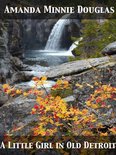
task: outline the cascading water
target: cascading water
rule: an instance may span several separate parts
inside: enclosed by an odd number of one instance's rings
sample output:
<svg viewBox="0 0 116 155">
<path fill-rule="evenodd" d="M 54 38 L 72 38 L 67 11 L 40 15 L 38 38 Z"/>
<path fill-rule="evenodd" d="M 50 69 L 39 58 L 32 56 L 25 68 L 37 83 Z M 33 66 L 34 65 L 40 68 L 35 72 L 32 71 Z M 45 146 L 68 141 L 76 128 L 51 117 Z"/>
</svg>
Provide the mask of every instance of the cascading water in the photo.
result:
<svg viewBox="0 0 116 155">
<path fill-rule="evenodd" d="M 49 52 L 49 50 L 46 54 L 46 55 L 50 55 L 53 56 L 51 55 L 58 56 L 73 56 L 72 51 L 77 47 L 79 43 L 82 39 L 82 38 L 81 36 L 78 40 L 73 43 L 67 51 L 61 50 L 60 51 L 60 52 L 55 51 L 53 52 Z"/>
<path fill-rule="evenodd" d="M 34 64 L 39 62 L 40 66 L 42 63 L 42 65 L 49 66 L 58 65 L 68 61 L 68 57 L 71 56 L 75 56 L 72 53 L 73 49 L 75 49 L 76 48 L 78 44 L 81 39 L 80 39 L 73 43 L 69 49 L 68 50 L 62 49 L 61 48 L 61 42 L 63 33 L 66 25 L 69 25 L 72 21 L 69 19 L 68 18 L 70 14 L 67 14 L 65 15 L 57 21 L 52 30 L 49 36 L 44 50 L 35 50 L 27 51 L 27 53 L 25 53 L 25 56 L 28 64 L 29 61 L 29 64 Z"/>
<path fill-rule="evenodd" d="M 71 20 L 67 19 L 70 14 L 67 14 L 65 15 L 57 21 L 57 22 L 54 26 L 49 36 L 47 43 L 45 47 L 45 50 L 59 50 L 60 48 L 60 43 L 63 32 L 64 29 L 66 25 L 70 23 L 70 21 Z"/>
<path fill-rule="evenodd" d="M 79 39 L 72 44 L 68 50 L 68 52 L 72 52 L 78 45 L 79 43 L 82 39 L 82 37 L 79 38 Z"/>
</svg>

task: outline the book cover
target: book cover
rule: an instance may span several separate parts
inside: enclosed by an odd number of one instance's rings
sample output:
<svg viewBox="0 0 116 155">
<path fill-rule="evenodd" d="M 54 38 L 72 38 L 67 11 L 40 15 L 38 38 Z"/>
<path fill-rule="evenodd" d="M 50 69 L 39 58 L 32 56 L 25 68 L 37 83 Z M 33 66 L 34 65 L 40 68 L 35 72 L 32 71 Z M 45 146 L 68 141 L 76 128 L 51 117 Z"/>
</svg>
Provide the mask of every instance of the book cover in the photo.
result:
<svg viewBox="0 0 116 155">
<path fill-rule="evenodd" d="M 92 0 L 88 1 L 72 0 L 48 0 L 0 0 L 0 155 L 116 155 L 116 3 L 112 0 Z"/>
</svg>

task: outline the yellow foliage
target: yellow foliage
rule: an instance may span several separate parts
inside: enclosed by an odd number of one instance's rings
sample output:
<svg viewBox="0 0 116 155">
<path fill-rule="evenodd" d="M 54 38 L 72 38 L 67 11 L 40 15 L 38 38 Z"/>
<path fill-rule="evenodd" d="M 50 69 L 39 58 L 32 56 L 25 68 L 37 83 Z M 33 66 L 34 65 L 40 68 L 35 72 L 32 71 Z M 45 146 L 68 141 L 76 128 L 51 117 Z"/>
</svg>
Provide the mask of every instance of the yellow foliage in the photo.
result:
<svg viewBox="0 0 116 155">
<path fill-rule="evenodd" d="M 108 133 L 106 132 L 104 133 L 100 133 L 100 136 L 108 136 Z"/>
<path fill-rule="evenodd" d="M 83 131 L 82 134 L 84 136 L 92 136 L 93 135 L 92 131 Z"/>
<path fill-rule="evenodd" d="M 10 88 L 9 84 L 3 84 L 2 88 L 3 86 L 3 89 Z"/>
<path fill-rule="evenodd" d="M 46 75 L 45 77 L 44 75 L 41 79 L 41 81 L 46 81 L 47 79 Z"/>
<path fill-rule="evenodd" d="M 116 135 L 116 127 L 112 127 L 114 128 L 109 129 L 112 133 L 112 134 Z"/>
<path fill-rule="evenodd" d="M 84 88 L 82 87 L 84 86 L 78 83 L 76 83 L 76 86 L 80 88 Z"/>
<path fill-rule="evenodd" d="M 23 94 L 25 97 L 29 95 L 27 94 L 29 93 L 25 92 Z"/>
<path fill-rule="evenodd" d="M 17 89 L 16 92 L 16 94 L 21 94 L 22 92 L 22 90 Z"/>
<path fill-rule="evenodd" d="M 54 96 L 51 94 L 47 92 L 43 85 L 47 82 L 47 78 L 48 77 L 44 76 L 40 78 L 34 76 L 33 80 L 35 83 L 35 87 L 34 87 L 27 91 L 23 92 L 22 90 L 11 87 L 7 84 L 3 84 L 3 91 L 9 95 L 13 97 L 16 95 L 21 95 L 21 94 L 26 97 L 30 95 L 35 95 L 36 99 L 36 103 L 34 107 L 32 109 L 31 114 L 37 114 L 39 117 L 38 124 L 33 130 L 35 136 L 39 135 L 44 136 L 52 136 L 56 134 L 60 130 L 62 134 L 65 127 L 67 133 L 72 135 L 76 135 L 79 136 L 80 134 L 86 136 L 90 136 L 94 135 L 93 131 L 90 129 L 95 128 L 102 128 L 102 122 L 100 122 L 99 117 L 98 119 L 97 113 L 99 113 L 100 117 L 105 117 L 105 115 L 100 113 L 99 110 L 101 108 L 110 108 L 111 106 L 107 105 L 106 99 L 107 101 L 108 99 L 115 100 L 116 88 L 109 85 L 102 85 L 97 82 L 95 82 L 95 86 L 98 88 L 90 95 L 90 98 L 83 104 L 81 108 L 76 106 L 75 105 L 66 103 L 64 99 L 62 99 L 60 95 Z M 55 85 L 50 89 L 54 90 L 58 90 L 61 89 L 64 91 L 70 88 L 71 86 L 67 80 L 58 79 Z M 110 133 L 114 135 L 116 134 L 116 128 L 114 127 L 110 129 L 109 128 Z M 100 135 L 101 136 L 106 136 L 109 134 L 108 132 L 104 133 L 97 131 Z M 81 89 L 84 87 L 82 84 L 76 83 L 76 87 Z M 95 87 L 90 84 L 86 83 L 84 83 L 86 87 L 87 86 L 93 89 Z M 111 119 L 115 117 L 115 115 L 111 115 Z M 38 89 L 38 86 L 40 86 L 43 89 Z"/>
</svg>

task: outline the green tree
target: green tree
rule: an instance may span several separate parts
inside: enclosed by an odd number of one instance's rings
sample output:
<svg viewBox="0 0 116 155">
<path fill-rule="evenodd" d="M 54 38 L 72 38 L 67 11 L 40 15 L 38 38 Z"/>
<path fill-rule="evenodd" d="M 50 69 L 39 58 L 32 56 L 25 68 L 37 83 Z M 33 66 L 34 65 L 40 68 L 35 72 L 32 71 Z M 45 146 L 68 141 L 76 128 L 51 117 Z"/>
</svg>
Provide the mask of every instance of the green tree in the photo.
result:
<svg viewBox="0 0 116 155">
<path fill-rule="evenodd" d="M 95 57 L 99 57 L 102 56 L 101 50 L 110 43 L 114 41 L 116 41 L 116 20 L 114 19 L 110 20 L 102 19 L 104 20 L 100 19 L 102 20 L 83 20 L 82 23 L 82 27 L 83 27 L 81 31 L 82 33 L 82 38 L 84 38 L 80 42 L 78 46 L 74 51 L 75 55 L 76 55 L 76 59 L 91 58 Z M 74 38 L 73 38 L 74 40 L 76 39 Z"/>
</svg>

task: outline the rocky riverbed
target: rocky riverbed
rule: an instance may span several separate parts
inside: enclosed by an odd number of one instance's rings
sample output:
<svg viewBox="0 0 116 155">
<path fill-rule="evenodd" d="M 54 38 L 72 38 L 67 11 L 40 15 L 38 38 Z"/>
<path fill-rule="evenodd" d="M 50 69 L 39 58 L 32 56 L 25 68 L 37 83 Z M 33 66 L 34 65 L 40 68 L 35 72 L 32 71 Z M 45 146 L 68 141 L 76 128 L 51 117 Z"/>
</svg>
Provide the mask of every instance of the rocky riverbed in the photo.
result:
<svg viewBox="0 0 116 155">
<path fill-rule="evenodd" d="M 22 88 L 24 90 L 28 90 L 32 87 L 33 83 L 30 81 L 32 77 L 36 76 L 40 76 L 44 75 L 48 77 L 48 88 L 52 85 L 54 84 L 56 79 L 63 76 L 71 81 L 76 81 L 80 83 L 86 82 L 92 85 L 97 81 L 97 82 L 101 82 L 105 84 L 111 84 L 112 86 L 116 86 L 116 55 L 109 57 L 108 56 L 100 58 L 76 61 L 72 62 L 68 62 L 58 66 L 49 68 L 42 68 L 38 66 L 32 67 L 29 68 L 33 71 L 21 71 L 17 73 L 14 74 L 11 79 L 14 84 L 13 85 L 18 88 Z M 34 98 L 26 98 L 21 95 L 22 96 L 12 98 L 12 97 L 8 98 L 7 95 L 1 95 L 0 99 L 1 103 L 0 112 L 0 122 L 1 120 L 0 128 L 0 133 L 4 133 L 13 128 L 14 125 L 19 126 L 25 126 L 25 130 L 21 131 L 26 134 L 31 130 L 31 126 L 30 125 L 32 122 L 37 120 L 37 116 L 35 114 L 34 116 L 30 115 L 30 112 L 35 103 L 36 102 Z M 77 100 L 82 102 L 86 100 L 92 92 L 93 90 L 88 87 L 89 88 L 84 88 L 81 90 L 75 88 L 73 91 L 73 96 L 69 96 L 66 100 L 66 101 L 71 102 L 71 100 L 76 101 L 74 100 L 78 98 L 79 99 Z M 18 83 L 23 80 L 24 78 L 24 81 L 29 81 L 31 82 Z M 53 81 L 49 81 L 49 79 L 51 80 Z M 95 70 L 97 69 L 98 71 Z M 115 119 L 114 122 L 116 121 Z"/>
</svg>

